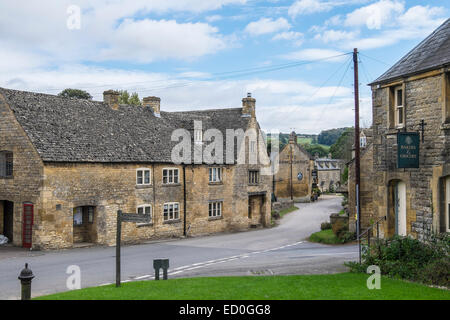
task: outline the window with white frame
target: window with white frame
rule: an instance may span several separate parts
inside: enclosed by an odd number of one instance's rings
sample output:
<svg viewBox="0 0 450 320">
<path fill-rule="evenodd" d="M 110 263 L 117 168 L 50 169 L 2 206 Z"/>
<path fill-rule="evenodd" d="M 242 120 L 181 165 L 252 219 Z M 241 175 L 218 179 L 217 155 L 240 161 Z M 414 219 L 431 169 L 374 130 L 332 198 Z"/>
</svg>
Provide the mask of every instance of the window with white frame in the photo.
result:
<svg viewBox="0 0 450 320">
<path fill-rule="evenodd" d="M 259 171 L 255 170 L 250 170 L 249 173 L 249 184 L 258 184 L 259 182 Z"/>
<path fill-rule="evenodd" d="M 209 217 L 218 217 L 222 216 L 222 201 L 216 201 L 214 202 L 210 202 L 209 205 Z"/>
<path fill-rule="evenodd" d="M 200 129 L 194 129 L 194 143 L 201 144 L 203 140 L 201 139 L 203 139 L 202 130 Z"/>
<path fill-rule="evenodd" d="M 222 168 L 220 167 L 212 167 L 210 168 L 209 169 L 209 182 L 221 182 L 222 180 Z"/>
<path fill-rule="evenodd" d="M 179 214 L 179 203 L 175 202 L 173 203 L 165 203 L 163 207 L 163 211 L 164 221 L 167 221 L 176 220 L 180 219 Z"/>
<path fill-rule="evenodd" d="M 139 185 L 150 185 L 151 183 L 151 170 L 147 168 L 141 168 L 136 170 L 136 184 Z"/>
<path fill-rule="evenodd" d="M 138 214 L 145 215 L 143 214 L 151 216 L 150 217 L 150 221 L 148 222 L 151 222 L 152 218 L 152 206 L 149 204 L 144 204 L 142 205 L 137 206 L 137 210 L 136 211 Z"/>
<path fill-rule="evenodd" d="M 172 168 L 174 169 L 166 168 L 168 169 L 163 169 L 163 184 L 178 184 L 179 182 L 179 170 L 176 168 Z"/>
<path fill-rule="evenodd" d="M 403 101 L 404 101 L 404 96 L 403 87 L 396 87 L 394 90 L 395 98 L 394 96 L 395 110 L 395 123 L 396 127 L 403 127 L 405 123 L 405 117 Z"/>
</svg>

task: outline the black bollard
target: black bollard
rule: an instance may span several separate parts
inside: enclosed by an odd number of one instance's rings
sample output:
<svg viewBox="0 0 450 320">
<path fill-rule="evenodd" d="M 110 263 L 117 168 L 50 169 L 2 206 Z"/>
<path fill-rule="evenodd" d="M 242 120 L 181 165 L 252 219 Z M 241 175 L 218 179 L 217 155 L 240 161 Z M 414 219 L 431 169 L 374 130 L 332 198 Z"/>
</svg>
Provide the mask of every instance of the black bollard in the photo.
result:
<svg viewBox="0 0 450 320">
<path fill-rule="evenodd" d="M 168 278 L 169 259 L 157 259 L 153 260 L 153 265 L 155 272 L 155 280 L 160 280 L 160 269 L 163 269 L 163 280 L 167 280 Z"/>
<path fill-rule="evenodd" d="M 28 268 L 28 263 L 25 263 L 25 267 L 21 272 L 18 278 L 21 282 L 21 300 L 30 300 L 31 298 L 31 283 L 34 276 L 31 269 Z"/>
</svg>

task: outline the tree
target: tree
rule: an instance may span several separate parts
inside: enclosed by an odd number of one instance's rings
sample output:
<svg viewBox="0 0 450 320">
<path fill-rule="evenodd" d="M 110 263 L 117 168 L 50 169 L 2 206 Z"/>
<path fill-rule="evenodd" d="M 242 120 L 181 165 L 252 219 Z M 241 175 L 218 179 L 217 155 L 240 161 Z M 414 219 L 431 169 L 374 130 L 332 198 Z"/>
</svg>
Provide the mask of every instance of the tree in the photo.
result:
<svg viewBox="0 0 450 320">
<path fill-rule="evenodd" d="M 141 105 L 141 102 L 139 98 L 138 93 L 135 92 L 130 95 L 127 90 L 121 90 L 119 91 L 120 95 L 119 98 L 119 102 L 120 104 L 135 105 Z"/>
<path fill-rule="evenodd" d="M 119 104 L 129 104 L 129 100 L 130 96 L 127 90 L 120 90 L 119 93 L 120 94 L 119 97 Z"/>
<path fill-rule="evenodd" d="M 338 139 L 348 128 L 336 128 L 338 129 L 323 130 L 318 136 L 318 143 L 330 146 L 334 144 Z"/>
<path fill-rule="evenodd" d="M 141 102 L 139 98 L 138 93 L 134 92 L 131 96 L 129 100 L 129 104 L 131 105 L 135 105 L 137 106 L 141 105 Z"/>
<path fill-rule="evenodd" d="M 347 128 L 342 134 L 336 142 L 336 143 L 331 146 L 330 149 L 330 154 L 331 152 L 333 158 L 336 159 L 342 159 L 346 161 L 347 162 L 351 160 L 352 158 L 352 149 L 354 142 L 354 129 L 352 128 Z"/>
<path fill-rule="evenodd" d="M 76 98 L 90 100 L 92 99 L 92 96 L 86 91 L 78 89 L 66 88 L 57 95 L 66 98 Z"/>
</svg>

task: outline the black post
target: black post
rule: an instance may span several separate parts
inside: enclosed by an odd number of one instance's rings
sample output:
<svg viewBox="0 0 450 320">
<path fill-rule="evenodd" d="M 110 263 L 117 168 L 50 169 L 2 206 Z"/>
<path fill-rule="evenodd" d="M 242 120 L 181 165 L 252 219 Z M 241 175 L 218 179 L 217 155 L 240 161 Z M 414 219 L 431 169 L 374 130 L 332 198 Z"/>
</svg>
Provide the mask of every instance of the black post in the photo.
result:
<svg viewBox="0 0 450 320">
<path fill-rule="evenodd" d="M 121 260 L 120 262 L 121 256 L 120 258 L 121 250 L 121 219 L 122 211 L 118 209 L 117 214 L 117 224 L 116 231 L 117 229 L 116 236 L 116 287 L 120 287 L 121 281 Z"/>
<path fill-rule="evenodd" d="M 186 215 L 187 217 L 186 210 L 186 178 L 185 176 L 186 172 L 185 167 L 186 167 L 183 163 L 183 234 L 186 238 L 187 234 L 186 223 Z"/>
<path fill-rule="evenodd" d="M 361 252 L 361 243 L 359 236 L 361 232 L 360 201 L 360 137 L 359 114 L 359 90 L 358 67 L 358 52 L 356 47 L 353 52 L 354 74 L 354 92 L 355 114 L 355 137 L 354 141 L 355 149 L 355 170 L 356 202 L 357 224 L 357 233 L 359 241 L 359 251 Z M 360 264 L 361 262 L 361 253 L 360 254 Z"/>
<path fill-rule="evenodd" d="M 31 269 L 28 268 L 28 263 L 25 263 L 25 267 L 21 272 L 18 278 L 21 282 L 21 300 L 30 300 L 31 298 L 31 283 L 34 276 Z"/>
</svg>

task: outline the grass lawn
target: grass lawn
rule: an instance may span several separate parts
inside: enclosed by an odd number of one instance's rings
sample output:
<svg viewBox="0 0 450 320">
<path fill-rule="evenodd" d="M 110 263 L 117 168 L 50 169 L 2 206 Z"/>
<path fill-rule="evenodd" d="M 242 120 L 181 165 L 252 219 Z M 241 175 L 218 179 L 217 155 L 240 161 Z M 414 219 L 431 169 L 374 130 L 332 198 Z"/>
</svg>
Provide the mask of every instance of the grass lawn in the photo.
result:
<svg viewBox="0 0 450 320">
<path fill-rule="evenodd" d="M 309 241 L 314 242 L 316 242 L 326 244 L 342 244 L 343 242 L 341 239 L 337 238 L 335 234 L 333 233 L 332 229 L 326 229 L 328 230 L 323 230 L 312 234 L 309 238 Z"/>
<path fill-rule="evenodd" d="M 240 300 L 268 299 L 272 300 L 329 299 L 349 299 L 356 300 L 379 299 L 429 299 L 450 300 L 450 291 L 428 287 L 418 284 L 381 277 L 381 290 L 368 290 L 365 284 L 369 275 L 354 273 L 341 273 L 343 274 L 319 275 L 272 276 L 232 277 L 221 277 L 170 279 L 166 281 L 144 281 L 123 283 L 121 288 L 117 288 L 113 285 L 89 288 L 40 297 L 35 299 L 58 300 L 100 300 L 104 299 L 123 300 Z"/>
</svg>

